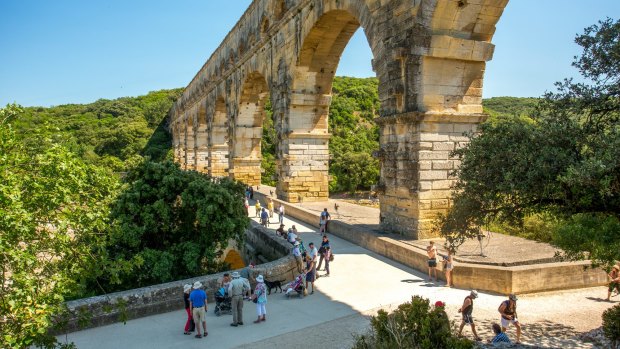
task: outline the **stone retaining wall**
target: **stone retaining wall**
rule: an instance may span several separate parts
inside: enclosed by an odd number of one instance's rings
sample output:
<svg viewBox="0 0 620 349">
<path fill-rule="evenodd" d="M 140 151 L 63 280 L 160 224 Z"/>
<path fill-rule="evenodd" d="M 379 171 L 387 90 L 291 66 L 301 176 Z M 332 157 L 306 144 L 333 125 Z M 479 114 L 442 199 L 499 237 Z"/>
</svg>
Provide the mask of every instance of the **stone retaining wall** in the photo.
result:
<svg viewBox="0 0 620 349">
<path fill-rule="evenodd" d="M 214 302 L 214 294 L 218 287 L 218 282 L 223 277 L 222 273 L 203 276 L 135 289 L 66 302 L 70 316 L 66 319 L 67 323 L 66 332 L 70 332 L 114 323 L 130 319 L 148 316 L 182 309 L 184 305 L 182 298 L 184 284 L 192 284 L 198 280 L 202 283 L 207 294 L 209 303 Z M 288 243 L 254 222 L 251 222 L 251 226 L 246 231 L 246 241 L 253 245 L 254 249 L 261 255 L 274 260 L 270 262 L 258 265 L 251 271 L 251 282 L 254 287 L 254 279 L 261 273 L 267 280 L 274 279 L 290 281 L 296 276 L 296 263 L 290 253 L 291 247 Z"/>
<path fill-rule="evenodd" d="M 606 273 L 599 269 L 591 269 L 589 260 L 579 262 L 558 262 L 506 267 L 468 263 L 456 263 L 453 272 L 453 279 L 455 287 L 466 289 L 477 289 L 501 294 L 518 293 L 530 293 L 554 290 L 589 287 L 603 285 L 607 283 Z M 335 235 L 402 264 L 423 272 L 427 273 L 427 257 L 425 251 L 392 238 L 387 233 L 384 237 L 337 220 L 332 220 L 329 224 L 329 233 Z M 275 207 L 283 203 L 285 207 L 285 214 L 318 228 L 319 214 L 274 198 Z M 255 192 L 262 201 L 266 199 L 264 194 Z M 445 279 L 443 272 L 437 273 L 441 279 Z M 437 267 L 441 271 L 441 262 Z"/>
</svg>

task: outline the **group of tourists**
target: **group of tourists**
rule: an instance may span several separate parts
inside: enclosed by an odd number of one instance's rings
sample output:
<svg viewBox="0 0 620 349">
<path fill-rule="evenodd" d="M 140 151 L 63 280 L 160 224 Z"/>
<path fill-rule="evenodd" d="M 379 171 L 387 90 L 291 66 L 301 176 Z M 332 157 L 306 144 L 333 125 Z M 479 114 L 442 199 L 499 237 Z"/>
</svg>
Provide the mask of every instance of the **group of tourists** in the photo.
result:
<svg viewBox="0 0 620 349">
<path fill-rule="evenodd" d="M 265 207 L 262 206 L 260 200 L 257 199 L 254 206 L 255 208 L 255 217 L 260 218 L 260 222 L 264 227 L 268 227 L 272 223 L 269 219 L 273 218 L 274 210 L 278 215 L 278 221 L 281 225 L 284 220 L 285 210 L 284 205 L 280 205 L 275 211 L 274 207 L 274 203 L 272 199 L 267 199 L 267 206 Z M 246 212 L 249 216 L 249 197 L 246 197 L 244 203 L 246 210 Z"/>
<path fill-rule="evenodd" d="M 319 249 L 311 241 L 306 249 L 295 225 L 286 230 L 283 223 L 284 215 L 284 206 L 280 205 L 275 211 L 273 200 L 268 199 L 266 207 L 261 207 L 260 202 L 257 198 L 255 206 L 256 217 L 260 217 L 262 225 L 267 226 L 271 223 L 268 219 L 273 217 L 274 210 L 278 215 L 280 226 L 276 230 L 276 234 L 284 239 L 292 245 L 292 253 L 296 262 L 297 271 L 305 282 L 304 295 L 309 289 L 309 294 L 314 294 L 314 284 L 318 276 L 317 271 L 326 271 L 325 277 L 330 277 L 330 262 L 334 260 L 328 236 L 323 234 Z M 243 274 L 238 272 L 225 273 L 219 284 L 219 292 L 230 304 L 229 309 L 233 319 L 230 326 L 235 327 L 244 325 L 243 318 L 243 308 L 245 300 L 250 300 L 256 304 L 257 319 L 253 322 L 257 324 L 266 321 L 267 289 L 263 275 L 258 275 L 255 280 L 257 284 L 252 291 L 249 280 L 251 272 L 246 267 Z M 207 295 L 201 283 L 197 281 L 192 285 L 184 285 L 184 300 L 187 317 L 183 334 L 190 335 L 196 331 L 195 338 L 202 338 L 208 335 L 206 323 Z M 331 217 L 325 208 L 321 213 L 319 225 L 321 233 L 325 233 Z M 249 211 L 249 200 L 253 199 L 254 190 L 249 186 L 246 191 L 245 203 L 246 211 Z M 320 269 L 324 264 L 324 269 Z"/>
<path fill-rule="evenodd" d="M 231 274 L 225 273 L 220 285 L 225 292 L 227 299 L 230 301 L 233 320 L 230 326 L 235 327 L 244 325 L 243 318 L 243 314 L 244 300 L 250 300 L 256 305 L 257 319 L 253 322 L 256 324 L 266 321 L 267 290 L 263 274 L 256 277 L 256 286 L 252 292 L 248 278 L 242 277 L 238 271 Z M 191 285 L 188 284 L 184 285 L 184 297 L 185 307 L 188 317 L 185 324 L 184 335 L 190 335 L 195 331 L 195 337 L 200 338 L 208 336 L 206 321 L 207 301 L 206 292 L 202 289 L 203 285 L 198 281 Z"/>
<path fill-rule="evenodd" d="M 437 272 L 437 266 L 438 252 L 436 247 L 434 241 L 430 241 L 426 249 L 427 254 L 428 258 L 428 281 L 438 281 Z M 453 285 L 452 277 L 453 263 L 453 253 L 451 249 L 447 247 L 447 254 L 442 257 L 442 268 L 445 274 L 446 282 L 446 287 L 452 287 Z"/>
<path fill-rule="evenodd" d="M 500 316 L 501 327 L 498 323 L 493 323 L 492 326 L 495 336 L 490 341 L 491 343 L 506 342 L 510 343 L 510 340 L 506 333 L 507 328 L 512 324 L 516 329 L 516 343 L 520 343 L 521 331 L 521 326 L 517 317 L 517 303 L 518 297 L 514 294 L 510 294 L 507 300 L 503 301 L 500 305 L 498 309 Z M 474 300 L 478 297 L 478 293 L 476 290 L 472 290 L 468 296 L 466 296 L 461 307 L 459 308 L 458 312 L 462 314 L 462 321 L 460 325 L 458 334 L 460 336 L 465 325 L 470 325 L 476 341 L 481 341 L 481 339 L 478 335 L 476 329 L 472 314 L 474 307 Z"/>
</svg>

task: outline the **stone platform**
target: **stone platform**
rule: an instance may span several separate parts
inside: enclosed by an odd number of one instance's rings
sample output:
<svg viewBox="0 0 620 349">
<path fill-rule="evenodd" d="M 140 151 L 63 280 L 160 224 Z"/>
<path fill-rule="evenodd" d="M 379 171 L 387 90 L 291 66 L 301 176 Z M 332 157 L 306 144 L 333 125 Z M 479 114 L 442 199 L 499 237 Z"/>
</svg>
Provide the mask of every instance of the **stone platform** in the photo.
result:
<svg viewBox="0 0 620 349">
<path fill-rule="evenodd" d="M 478 240 L 467 241 L 455 256 L 454 282 L 456 287 L 467 288 L 474 288 L 503 294 L 514 293 L 528 293 L 554 290 L 597 286 L 607 282 L 605 272 L 595 269 L 585 269 L 590 265 L 590 261 L 574 262 L 558 262 L 554 257 L 557 250 L 550 245 L 512 236 L 490 233 L 483 241 L 484 258 L 481 254 Z M 326 207 L 332 216 L 328 233 L 348 240 L 377 253 L 421 271 L 427 271 L 425 249 L 429 240 L 411 240 L 395 234 L 385 234 L 379 230 L 379 209 L 357 205 L 343 201 L 330 199 L 326 202 L 304 202 L 297 204 L 287 203 L 273 198 L 276 206 L 285 204 L 287 214 L 314 226 L 318 226 L 320 212 Z M 276 189 L 261 185 L 259 190 L 255 192 L 256 198 L 260 197 L 263 202 Z M 443 244 L 442 239 L 433 239 L 439 247 Z M 440 254 L 446 252 L 440 248 Z M 334 205 L 338 205 L 337 212 Z"/>
</svg>

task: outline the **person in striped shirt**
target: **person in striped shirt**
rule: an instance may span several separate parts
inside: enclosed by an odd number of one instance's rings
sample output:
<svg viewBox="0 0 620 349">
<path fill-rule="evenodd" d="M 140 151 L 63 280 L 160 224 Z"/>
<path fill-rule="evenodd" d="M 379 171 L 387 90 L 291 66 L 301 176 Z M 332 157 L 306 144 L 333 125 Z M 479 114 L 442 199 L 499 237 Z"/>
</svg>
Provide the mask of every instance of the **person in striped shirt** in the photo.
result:
<svg viewBox="0 0 620 349">
<path fill-rule="evenodd" d="M 502 332 L 502 329 L 500 325 L 496 323 L 493 323 L 492 325 L 495 336 L 490 342 L 493 343 L 498 343 L 502 342 L 511 343 L 510 339 L 508 337 L 505 332 Z"/>
</svg>

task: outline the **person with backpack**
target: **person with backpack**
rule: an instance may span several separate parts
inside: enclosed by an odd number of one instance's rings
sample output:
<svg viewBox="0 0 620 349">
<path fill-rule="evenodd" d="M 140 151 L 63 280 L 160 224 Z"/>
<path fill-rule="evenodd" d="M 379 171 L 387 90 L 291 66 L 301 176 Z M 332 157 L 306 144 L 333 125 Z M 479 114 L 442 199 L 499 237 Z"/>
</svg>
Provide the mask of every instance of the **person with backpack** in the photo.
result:
<svg viewBox="0 0 620 349">
<path fill-rule="evenodd" d="M 330 245 L 328 237 L 325 234 L 322 239 L 321 245 L 318 251 L 319 255 L 319 263 L 317 269 L 317 270 L 321 270 L 321 267 L 324 260 L 325 260 L 326 264 L 326 271 L 328 268 L 329 259 L 325 256 L 326 251 L 326 247 L 330 247 Z"/>
<path fill-rule="evenodd" d="M 519 344 L 520 342 L 521 331 L 521 327 L 517 317 L 517 303 L 518 297 L 514 294 L 510 294 L 508 300 L 502 302 L 498 310 L 501 316 L 501 320 L 502 332 L 506 332 L 507 327 L 512 323 L 516 328 L 516 343 Z"/>
<path fill-rule="evenodd" d="M 460 326 L 458 335 L 460 336 L 465 325 L 468 324 L 470 325 L 476 341 L 481 341 L 481 338 L 477 334 L 473 318 L 472 316 L 474 303 L 473 301 L 478 297 L 478 293 L 476 290 L 472 290 L 468 296 L 464 300 L 462 307 L 457 311 L 461 313 L 463 318 Z"/>
</svg>

